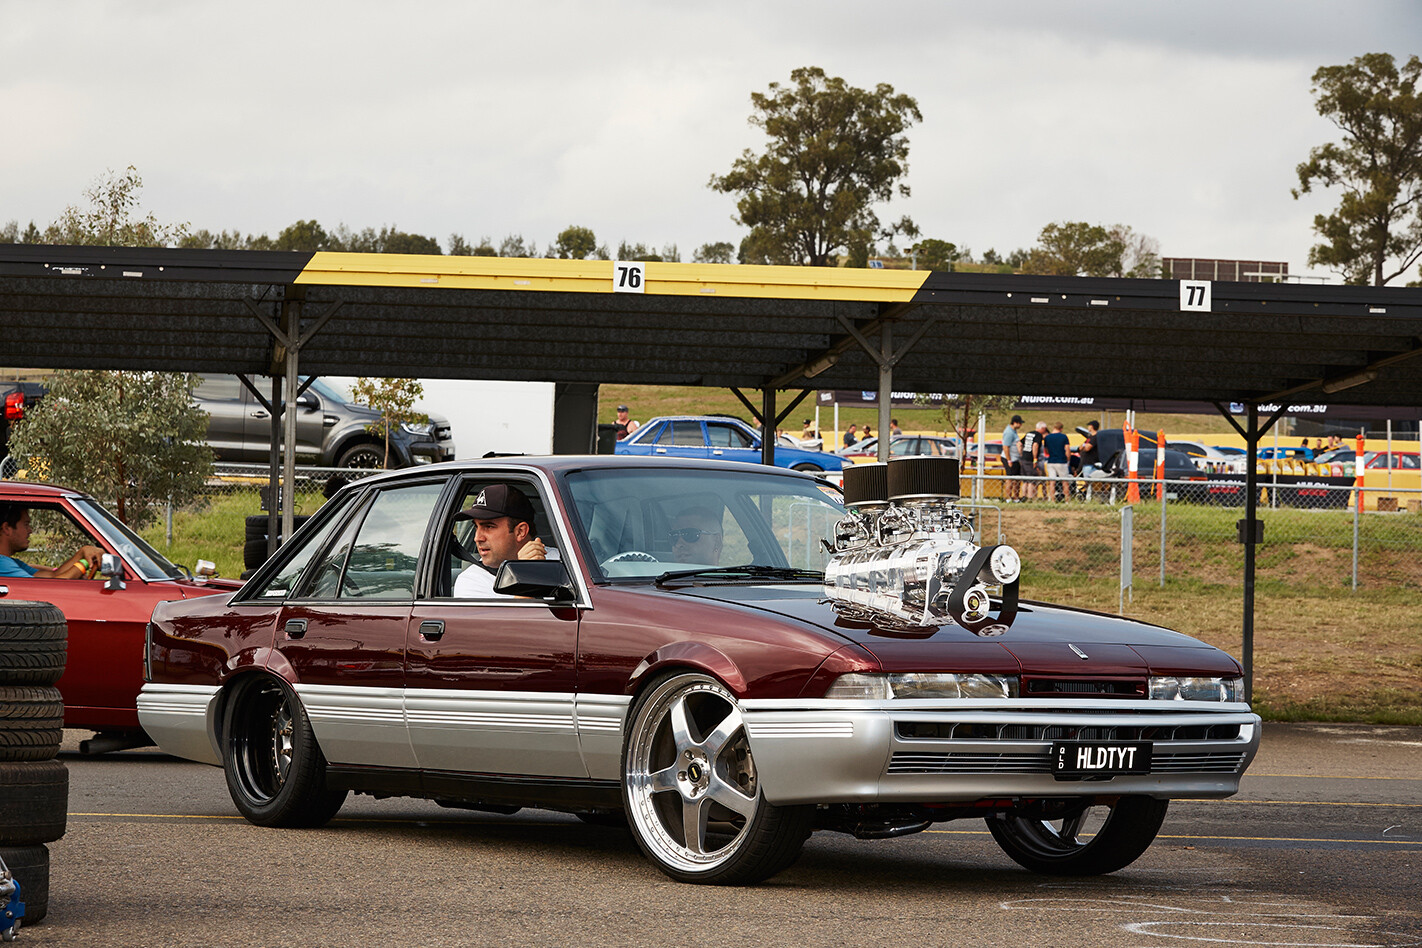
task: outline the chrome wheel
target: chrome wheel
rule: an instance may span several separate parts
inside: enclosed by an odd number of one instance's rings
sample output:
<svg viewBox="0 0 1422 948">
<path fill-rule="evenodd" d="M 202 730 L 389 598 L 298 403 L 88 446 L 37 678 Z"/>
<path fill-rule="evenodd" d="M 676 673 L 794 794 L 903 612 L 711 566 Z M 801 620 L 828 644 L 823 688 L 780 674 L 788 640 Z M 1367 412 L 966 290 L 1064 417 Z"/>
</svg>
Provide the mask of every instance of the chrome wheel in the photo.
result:
<svg viewBox="0 0 1422 948">
<path fill-rule="evenodd" d="M 1125 796 L 1099 803 L 1062 801 L 1051 805 L 1045 804 L 1035 811 L 1010 811 L 987 818 L 988 828 L 1005 853 L 1021 865 L 1036 872 L 1065 875 L 1093 875 L 1111 872 L 1130 864 L 1147 849 L 1160 829 L 1169 801 L 1137 796 Z"/>
<path fill-rule="evenodd" d="M 676 674 L 652 686 L 637 704 L 627 737 L 624 758 L 624 795 L 629 821 L 642 848 L 666 873 L 684 881 L 749 882 L 766 877 L 793 861 L 809 830 L 810 807 L 777 808 L 765 802 L 761 794 L 743 719 L 732 693 L 709 675 Z"/>
</svg>

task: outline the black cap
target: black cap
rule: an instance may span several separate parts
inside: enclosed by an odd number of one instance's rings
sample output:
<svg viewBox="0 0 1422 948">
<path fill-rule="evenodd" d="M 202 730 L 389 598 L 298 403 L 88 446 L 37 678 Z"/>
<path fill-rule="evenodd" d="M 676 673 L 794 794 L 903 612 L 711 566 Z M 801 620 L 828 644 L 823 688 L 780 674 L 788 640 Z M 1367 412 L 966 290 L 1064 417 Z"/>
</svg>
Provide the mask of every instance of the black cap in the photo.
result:
<svg viewBox="0 0 1422 948">
<path fill-rule="evenodd" d="M 1011 418 L 1010 423 L 1017 424 L 1023 423 L 1023 418 L 1019 415 L 1014 414 Z"/>
<path fill-rule="evenodd" d="M 629 407 L 626 405 L 618 405 L 616 410 L 619 412 L 629 411 Z"/>
<path fill-rule="evenodd" d="M 473 505 L 463 510 L 456 516 L 455 520 L 492 520 L 510 516 L 515 522 L 526 522 L 532 524 L 535 519 L 535 511 L 525 495 L 518 489 L 505 484 L 493 484 L 480 491 Z"/>
</svg>

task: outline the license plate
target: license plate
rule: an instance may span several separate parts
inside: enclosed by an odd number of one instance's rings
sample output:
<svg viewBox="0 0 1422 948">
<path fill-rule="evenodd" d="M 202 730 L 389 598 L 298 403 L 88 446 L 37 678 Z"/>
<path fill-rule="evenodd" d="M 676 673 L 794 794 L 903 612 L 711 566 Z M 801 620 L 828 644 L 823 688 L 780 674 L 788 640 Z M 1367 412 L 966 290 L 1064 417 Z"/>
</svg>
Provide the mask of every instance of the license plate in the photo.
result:
<svg viewBox="0 0 1422 948">
<path fill-rule="evenodd" d="M 1150 773 L 1151 742 L 1097 742 L 1059 741 L 1052 744 L 1052 768 L 1054 776 L 1061 780 Z"/>
</svg>

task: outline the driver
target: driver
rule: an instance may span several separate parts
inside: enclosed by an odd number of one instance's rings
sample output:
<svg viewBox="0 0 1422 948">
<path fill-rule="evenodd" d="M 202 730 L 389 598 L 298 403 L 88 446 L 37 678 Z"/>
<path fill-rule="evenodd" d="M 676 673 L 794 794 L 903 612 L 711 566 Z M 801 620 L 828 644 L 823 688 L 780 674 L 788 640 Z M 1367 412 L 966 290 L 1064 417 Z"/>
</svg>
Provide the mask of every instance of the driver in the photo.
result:
<svg viewBox="0 0 1422 948">
<path fill-rule="evenodd" d="M 717 566 L 720 561 L 722 541 L 719 519 L 711 509 L 703 506 L 686 508 L 674 518 L 671 532 L 673 557 L 676 562 L 702 564 Z"/>
<path fill-rule="evenodd" d="M 480 598 L 497 595 L 493 588 L 495 575 L 502 563 L 509 559 L 542 560 L 547 558 L 545 544 L 533 534 L 535 511 L 526 496 L 518 488 L 505 484 L 493 484 L 481 490 L 473 504 L 455 516 L 455 520 L 472 520 L 475 524 L 475 546 L 480 559 L 461 572 L 454 585 L 453 595 L 457 598 Z"/>
<path fill-rule="evenodd" d="M 0 502 L 0 578 L 92 578 L 97 574 L 104 551 L 96 546 L 81 546 L 75 554 L 57 568 L 37 567 L 15 558 L 14 554 L 28 549 L 31 533 L 30 511 L 28 507 L 8 502 Z"/>
</svg>

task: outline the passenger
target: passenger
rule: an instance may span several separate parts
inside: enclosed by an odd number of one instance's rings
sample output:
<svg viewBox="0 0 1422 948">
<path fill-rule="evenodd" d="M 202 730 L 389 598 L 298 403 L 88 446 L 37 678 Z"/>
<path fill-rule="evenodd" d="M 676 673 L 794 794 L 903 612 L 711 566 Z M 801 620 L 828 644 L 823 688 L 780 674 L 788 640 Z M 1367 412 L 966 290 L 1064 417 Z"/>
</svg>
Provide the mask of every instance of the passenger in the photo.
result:
<svg viewBox="0 0 1422 948">
<path fill-rule="evenodd" d="M 58 567 L 36 567 L 13 557 L 28 548 L 31 534 L 30 508 L 17 504 L 4 502 L 0 504 L 0 578 L 49 578 L 62 579 L 93 578 L 98 572 L 103 551 L 100 547 L 84 545 L 71 557 Z"/>
<path fill-rule="evenodd" d="M 476 598 L 498 595 L 493 588 L 495 574 L 506 559 L 543 560 L 547 558 L 545 544 L 533 534 L 535 511 L 526 496 L 518 488 L 504 484 L 493 484 L 481 490 L 473 504 L 455 516 L 455 520 L 472 520 L 475 524 L 475 545 L 479 559 L 461 572 L 454 585 L 454 597 L 459 598 Z"/>
<path fill-rule="evenodd" d="M 720 564 L 722 541 L 719 519 L 710 508 L 698 506 L 685 509 L 675 517 L 671 531 L 673 557 L 676 562 L 716 566 Z"/>
</svg>

